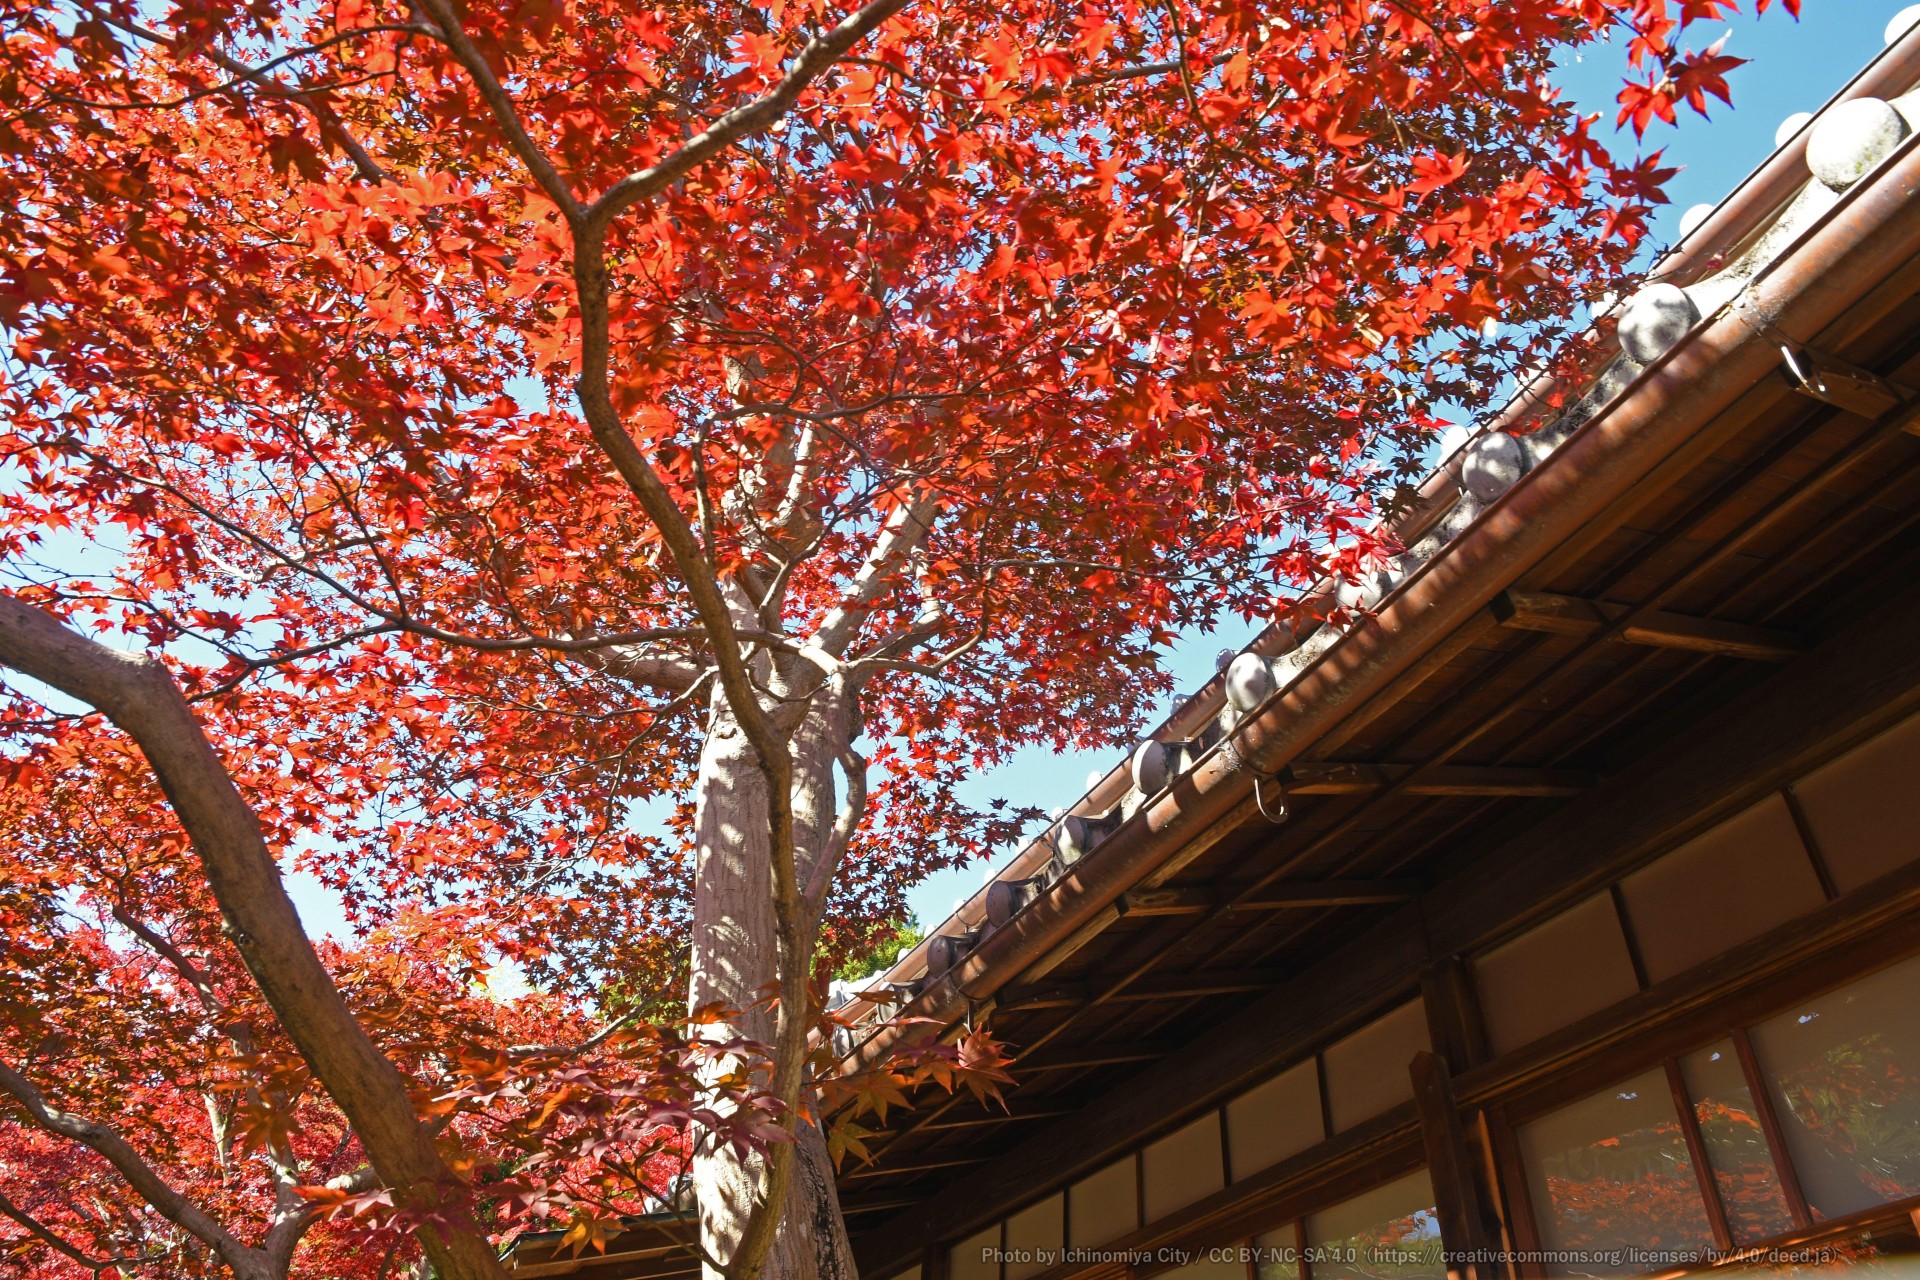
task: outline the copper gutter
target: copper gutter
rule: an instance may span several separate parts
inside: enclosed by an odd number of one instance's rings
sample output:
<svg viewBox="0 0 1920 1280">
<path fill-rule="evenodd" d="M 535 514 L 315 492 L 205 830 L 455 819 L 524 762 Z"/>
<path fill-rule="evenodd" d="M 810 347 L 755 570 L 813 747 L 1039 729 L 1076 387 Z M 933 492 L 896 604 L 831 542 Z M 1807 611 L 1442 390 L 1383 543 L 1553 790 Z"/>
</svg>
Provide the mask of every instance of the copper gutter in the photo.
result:
<svg viewBox="0 0 1920 1280">
<path fill-rule="evenodd" d="M 1373 619 L 1358 627 L 1229 735 L 1232 751 L 1216 749 L 1104 841 L 1050 889 L 945 974 L 934 976 L 904 1012 L 924 1021 L 886 1026 L 848 1057 L 850 1069 L 872 1064 L 902 1035 L 924 1036 L 965 1017 L 1248 798 L 1254 774 L 1280 769 L 1559 545 L 1625 495 L 1674 451 L 1779 367 L 1781 340 L 1808 341 L 1844 314 L 1866 289 L 1920 253 L 1920 221 L 1912 203 L 1920 181 L 1920 140 L 1911 139 L 1883 168 L 1858 182 L 1829 216 L 1750 282 L 1741 295 L 1697 328 L 1380 604 Z M 1920 38 L 1908 37 L 1883 63 L 1920 61 Z M 1766 182 L 1757 182 L 1751 200 L 1778 203 Z"/>
</svg>

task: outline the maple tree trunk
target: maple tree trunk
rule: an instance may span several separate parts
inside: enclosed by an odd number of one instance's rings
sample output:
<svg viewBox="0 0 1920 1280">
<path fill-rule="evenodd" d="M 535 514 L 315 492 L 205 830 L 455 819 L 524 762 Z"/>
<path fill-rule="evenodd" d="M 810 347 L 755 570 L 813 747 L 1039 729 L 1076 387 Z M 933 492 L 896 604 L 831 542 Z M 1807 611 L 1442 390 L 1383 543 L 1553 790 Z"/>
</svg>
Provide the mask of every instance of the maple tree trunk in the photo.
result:
<svg viewBox="0 0 1920 1280">
<path fill-rule="evenodd" d="M 689 1009 L 719 1004 L 742 1012 L 733 1029 L 761 1043 L 773 1043 L 775 1018 L 764 1002 L 777 976 L 778 949 L 771 869 L 765 780 L 744 734 L 717 700 L 711 731 L 703 748 L 696 785 L 696 867 Z M 855 1280 L 856 1276 L 823 1136 L 816 1125 L 803 1122 L 797 1126 L 797 1146 L 779 1229 L 763 1274 L 765 1280 Z M 692 1169 L 703 1246 L 712 1259 L 730 1260 L 759 1196 L 763 1161 L 723 1150 L 696 1152 Z M 796 791 L 805 777 L 807 790 L 817 798 L 823 776 L 830 780 L 833 754 L 817 734 L 796 734 L 795 747 L 804 758 L 795 760 Z M 823 834 L 797 822 L 797 852 L 803 862 L 813 853 L 807 842 Z M 707 1280 L 720 1280 L 711 1265 Z"/>
</svg>

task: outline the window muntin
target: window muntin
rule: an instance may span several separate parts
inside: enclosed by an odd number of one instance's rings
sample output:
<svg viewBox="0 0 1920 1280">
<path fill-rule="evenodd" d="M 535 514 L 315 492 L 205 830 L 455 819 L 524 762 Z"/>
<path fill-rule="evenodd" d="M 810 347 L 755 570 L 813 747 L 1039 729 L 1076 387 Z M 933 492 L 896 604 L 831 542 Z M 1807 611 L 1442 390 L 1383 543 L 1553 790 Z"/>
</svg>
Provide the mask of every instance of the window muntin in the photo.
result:
<svg viewBox="0 0 1920 1280">
<path fill-rule="evenodd" d="M 1324 1127 L 1316 1061 L 1310 1058 L 1229 1102 L 1226 1107 L 1232 1177 L 1237 1181 L 1317 1144 L 1327 1138 Z"/>
<path fill-rule="evenodd" d="M 1302 1228 L 1297 1224 L 1289 1224 L 1255 1237 L 1252 1243 L 1255 1250 L 1255 1280 L 1302 1280 L 1303 1274 L 1300 1247 Z"/>
<path fill-rule="evenodd" d="M 1920 716 L 1912 718 L 1804 778 L 1794 789 L 1838 890 L 1845 894 L 1920 858 L 1920 809 L 1912 779 L 1920 772 Z"/>
<path fill-rule="evenodd" d="M 1636 994 L 1639 988 L 1630 951 L 1611 895 L 1603 892 L 1567 910 L 1505 944 L 1478 956 L 1473 963 L 1475 984 L 1490 1045 L 1495 1054 L 1505 1054 L 1580 1019 Z"/>
<path fill-rule="evenodd" d="M 950 1280 L 1001 1280 L 1000 1252 L 1002 1239 L 1001 1224 L 996 1223 L 953 1246 L 949 1254 L 948 1269 Z"/>
<path fill-rule="evenodd" d="M 1006 1252 L 1003 1280 L 1024 1280 L 1050 1268 L 1060 1258 L 1064 1241 L 1064 1194 L 1058 1193 L 1009 1217 L 1006 1222 Z"/>
<path fill-rule="evenodd" d="M 1371 1023 L 1346 1038 L 1328 1047 L 1322 1056 L 1325 1068 L 1328 1107 L 1334 1133 L 1343 1132 L 1413 1097 L 1408 1065 L 1415 1053 L 1431 1049 L 1424 1003 L 1416 999 Z"/>
<path fill-rule="evenodd" d="M 1763 1122 L 1732 1041 L 1727 1039 L 1684 1057 L 1679 1064 L 1734 1243 L 1750 1244 L 1791 1230 L 1793 1219 L 1767 1139 Z"/>
<path fill-rule="evenodd" d="M 1657 984 L 1823 904 L 1825 900 L 1817 874 L 1783 798 L 1776 794 L 1712 829 L 1619 883 L 1648 979 Z"/>
</svg>

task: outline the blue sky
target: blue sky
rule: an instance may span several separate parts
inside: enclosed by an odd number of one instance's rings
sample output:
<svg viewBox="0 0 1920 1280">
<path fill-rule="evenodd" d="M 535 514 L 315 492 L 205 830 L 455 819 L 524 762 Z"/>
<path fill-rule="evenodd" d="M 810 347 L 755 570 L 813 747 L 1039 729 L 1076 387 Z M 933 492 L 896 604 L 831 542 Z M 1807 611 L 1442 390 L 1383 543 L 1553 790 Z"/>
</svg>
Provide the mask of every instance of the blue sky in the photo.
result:
<svg viewBox="0 0 1920 1280">
<path fill-rule="evenodd" d="M 1725 52 L 1750 61 L 1729 75 L 1734 107 L 1710 100 L 1710 119 L 1683 115 L 1678 129 L 1656 124 L 1646 137 L 1647 148 L 1665 148 L 1665 164 L 1685 166 L 1667 186 L 1671 203 L 1658 209 L 1652 227 L 1661 243 L 1676 239 L 1678 218 L 1693 204 L 1715 203 L 1773 151 L 1775 129 L 1789 114 L 1816 109 L 1882 50 L 1888 21 L 1908 7 L 1912 0 L 1806 0 L 1798 23 L 1776 2 L 1765 16 L 1755 20 L 1752 0 L 1741 0 L 1744 13 L 1721 23 L 1696 25 L 1687 43 L 1698 49 L 1731 31 Z M 1105 772 L 1119 756 L 1117 752 L 1058 755 L 1036 747 L 1018 752 L 1006 764 L 973 777 L 960 788 L 964 798 L 977 805 L 993 797 L 1050 810 L 1079 798 L 1092 771 Z M 1604 111 L 1603 126 L 1612 124 L 1625 53 L 1601 48 L 1562 68 L 1561 87 L 1588 111 Z M 910 892 L 908 901 L 924 926 L 939 923 L 991 873 L 987 863 L 935 873 Z M 1194 689 L 1212 675 L 1214 656 L 1221 648 L 1240 648 L 1255 630 L 1235 623 L 1216 634 L 1186 635 L 1167 657 L 1181 691 Z M 1616 150 L 1631 155 L 1634 141 L 1629 133 L 1618 136 Z"/>
</svg>

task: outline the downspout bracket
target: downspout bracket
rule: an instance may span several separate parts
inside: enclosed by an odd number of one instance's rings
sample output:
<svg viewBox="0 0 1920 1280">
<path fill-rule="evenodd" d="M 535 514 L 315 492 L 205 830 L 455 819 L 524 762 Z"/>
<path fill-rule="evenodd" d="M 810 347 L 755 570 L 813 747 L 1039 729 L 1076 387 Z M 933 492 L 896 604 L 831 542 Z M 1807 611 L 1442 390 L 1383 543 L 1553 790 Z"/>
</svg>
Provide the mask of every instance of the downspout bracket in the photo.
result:
<svg viewBox="0 0 1920 1280">
<path fill-rule="evenodd" d="M 1908 401 L 1912 393 L 1889 382 L 1877 374 L 1811 348 L 1784 343 L 1780 347 L 1783 358 L 1783 372 L 1796 390 L 1810 397 L 1870 420 L 1877 419 Z"/>
</svg>

